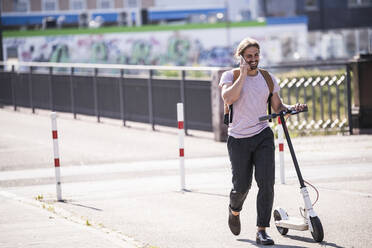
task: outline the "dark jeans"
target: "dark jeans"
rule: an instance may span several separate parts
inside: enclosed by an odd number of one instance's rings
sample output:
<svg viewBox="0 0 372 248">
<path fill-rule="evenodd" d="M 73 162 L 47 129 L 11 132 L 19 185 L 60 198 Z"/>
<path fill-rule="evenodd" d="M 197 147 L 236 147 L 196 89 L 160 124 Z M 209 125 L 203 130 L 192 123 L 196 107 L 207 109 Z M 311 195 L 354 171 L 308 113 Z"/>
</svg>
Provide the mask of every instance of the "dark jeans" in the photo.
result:
<svg viewBox="0 0 372 248">
<path fill-rule="evenodd" d="M 229 136 L 228 138 L 227 145 L 232 168 L 232 179 L 233 187 L 230 194 L 230 207 L 233 211 L 240 212 L 248 192 L 251 187 L 253 170 L 253 165 L 255 168 L 255 177 L 259 190 L 257 196 L 257 226 L 262 227 L 269 227 L 270 218 L 273 204 L 274 194 L 275 170 L 274 143 L 274 136 L 271 128 L 266 128 L 260 133 L 252 137 L 239 139 Z"/>
</svg>

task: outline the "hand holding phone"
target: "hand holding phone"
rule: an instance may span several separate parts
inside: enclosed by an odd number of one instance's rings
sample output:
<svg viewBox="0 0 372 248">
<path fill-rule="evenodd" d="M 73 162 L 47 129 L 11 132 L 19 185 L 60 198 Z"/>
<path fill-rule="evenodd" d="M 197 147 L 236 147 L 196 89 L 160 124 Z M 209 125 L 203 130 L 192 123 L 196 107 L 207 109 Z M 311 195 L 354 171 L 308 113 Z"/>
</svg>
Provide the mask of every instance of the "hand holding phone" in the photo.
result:
<svg viewBox="0 0 372 248">
<path fill-rule="evenodd" d="M 247 64 L 243 56 L 241 54 L 240 57 L 240 65 Z"/>
<path fill-rule="evenodd" d="M 241 73 L 245 72 L 244 71 L 246 72 L 250 70 L 251 70 L 250 66 L 246 61 L 242 55 L 240 55 L 240 65 Z"/>
</svg>

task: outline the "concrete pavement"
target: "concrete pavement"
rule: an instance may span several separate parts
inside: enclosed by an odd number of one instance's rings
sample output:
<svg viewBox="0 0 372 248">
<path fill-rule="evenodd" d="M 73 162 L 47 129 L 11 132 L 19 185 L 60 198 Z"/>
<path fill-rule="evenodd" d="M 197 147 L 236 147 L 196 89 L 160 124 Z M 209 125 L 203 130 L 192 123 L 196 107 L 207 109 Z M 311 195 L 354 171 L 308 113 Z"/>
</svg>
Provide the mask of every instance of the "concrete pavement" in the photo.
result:
<svg viewBox="0 0 372 248">
<path fill-rule="evenodd" d="M 0 222 L 1 237 L 0 240 L 0 246 L 4 248 L 25 247 L 54 247 L 58 248 L 67 247 L 132 247 L 138 247 L 129 240 L 131 239 L 126 240 L 122 237 L 107 234 L 100 230 L 91 227 L 88 222 L 78 224 L 84 220 L 78 221 L 71 218 L 65 218 L 57 211 L 55 206 L 34 201 L 27 198 L 22 198 L 4 191 L 0 191 Z"/>
<path fill-rule="evenodd" d="M 66 202 L 56 202 L 49 115 L 45 113 L 32 114 L 0 110 L 1 131 L 0 136 L 0 198 L 1 202 L 0 247 L 49 247 L 53 245 L 59 247 L 180 247 L 255 247 L 255 197 L 258 189 L 254 184 L 244 206 L 242 214 L 242 233 L 237 238 L 231 234 L 227 226 L 227 208 L 230 185 L 230 171 L 225 144 L 214 142 L 208 133 L 194 132 L 193 137 L 187 137 L 185 142 L 186 160 L 186 192 L 179 192 L 177 129 L 166 128 L 152 133 L 145 125 L 133 124 L 132 128 L 124 128 L 114 122 L 99 124 L 89 120 L 73 120 L 67 115 L 60 115 L 59 126 L 62 184 L 62 195 Z M 372 243 L 369 238 L 372 225 L 372 136 L 331 136 L 298 138 L 293 140 L 304 178 L 316 185 L 321 194 L 315 209 L 323 224 L 326 239 L 320 244 L 314 243 L 309 232 L 290 231 L 285 238 L 278 233 L 272 223 L 269 232 L 276 242 L 275 247 L 370 247 Z M 303 205 L 296 176 L 287 151 L 286 153 L 286 185 L 281 185 L 277 179 L 274 206 L 281 205 L 291 215 L 299 216 L 298 207 Z M 312 199 L 316 198 L 313 190 L 309 189 Z"/>
</svg>

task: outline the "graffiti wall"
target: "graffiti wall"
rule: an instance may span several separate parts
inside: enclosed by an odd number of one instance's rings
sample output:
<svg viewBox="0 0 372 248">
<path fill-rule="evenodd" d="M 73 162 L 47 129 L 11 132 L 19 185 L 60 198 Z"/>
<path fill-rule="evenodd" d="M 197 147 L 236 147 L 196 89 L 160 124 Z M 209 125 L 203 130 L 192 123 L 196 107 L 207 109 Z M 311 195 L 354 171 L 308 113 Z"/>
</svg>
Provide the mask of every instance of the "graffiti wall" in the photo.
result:
<svg viewBox="0 0 372 248">
<path fill-rule="evenodd" d="M 240 40 L 248 36 L 257 39 L 261 45 L 262 64 L 274 63 L 302 58 L 306 58 L 307 29 L 306 24 L 290 24 L 286 25 L 276 25 L 260 27 L 246 27 L 223 29 L 199 29 L 175 31 L 162 31 L 118 33 L 95 35 L 42 36 L 38 37 L 4 38 L 4 48 L 5 60 L 7 56 L 7 51 L 12 48 L 17 50 L 18 61 L 59 62 L 98 63 L 156 65 L 172 65 L 189 66 L 193 65 L 210 66 L 229 66 L 234 64 L 233 53 Z"/>
</svg>

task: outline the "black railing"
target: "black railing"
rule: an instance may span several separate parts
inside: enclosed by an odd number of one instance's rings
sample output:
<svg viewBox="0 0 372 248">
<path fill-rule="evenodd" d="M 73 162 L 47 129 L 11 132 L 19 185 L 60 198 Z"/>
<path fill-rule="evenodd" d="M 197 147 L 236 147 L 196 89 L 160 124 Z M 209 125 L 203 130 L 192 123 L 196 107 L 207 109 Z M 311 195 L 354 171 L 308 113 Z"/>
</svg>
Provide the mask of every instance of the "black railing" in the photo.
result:
<svg viewBox="0 0 372 248">
<path fill-rule="evenodd" d="M 80 114 L 96 116 L 98 122 L 104 117 L 122 119 L 124 127 L 127 121 L 132 121 L 149 123 L 154 130 L 156 125 L 177 126 L 176 102 L 184 102 L 185 130 L 192 129 L 212 131 L 211 87 L 218 87 L 211 84 L 211 72 L 225 70 L 230 68 L 204 67 L 146 66 L 124 65 L 91 64 L 47 63 L 21 62 L 17 64 L 1 63 L 5 68 L 0 73 L 0 103 L 4 105 L 13 105 L 16 111 L 18 106 L 30 107 L 34 114 L 36 108 L 73 113 L 75 119 Z M 278 81 L 282 89 L 280 95 L 287 104 L 293 104 L 297 102 L 308 103 L 310 112 L 301 117 L 297 116 L 287 123 L 290 129 L 307 130 L 332 130 L 352 133 L 351 118 L 351 85 L 350 66 L 345 62 L 327 62 L 312 64 L 289 64 L 267 67 L 271 71 L 275 72 L 314 67 L 323 68 L 344 68 L 345 73 L 333 75 L 314 77 L 282 77 Z M 191 72 L 196 72 L 204 74 L 204 78 L 197 78 L 186 75 Z M 173 77 L 163 77 L 161 72 L 172 72 Z"/>
<path fill-rule="evenodd" d="M 185 67 L 113 65 L 49 63 L 29 63 L 25 62 L 14 65 L 3 63 L 6 69 L 0 73 L 1 81 L 0 89 L 5 93 L 0 95 L 0 102 L 5 105 L 13 104 L 15 111 L 18 106 L 30 107 L 34 114 L 36 108 L 73 113 L 74 117 L 80 114 L 94 115 L 99 123 L 102 117 L 121 119 L 126 126 L 126 121 L 148 122 L 154 130 L 156 125 L 177 126 L 176 103 L 180 102 L 184 103 L 185 118 L 185 129 L 191 128 L 199 130 L 212 131 L 210 97 L 210 91 L 211 83 L 208 76 L 211 72 L 221 68 L 205 67 Z M 206 79 L 186 77 L 186 73 L 191 71 L 198 71 L 208 75 Z M 158 71 L 171 71 L 175 74 L 179 73 L 179 77 L 162 77 Z M 103 72 L 110 69 L 110 73 Z"/>
</svg>

